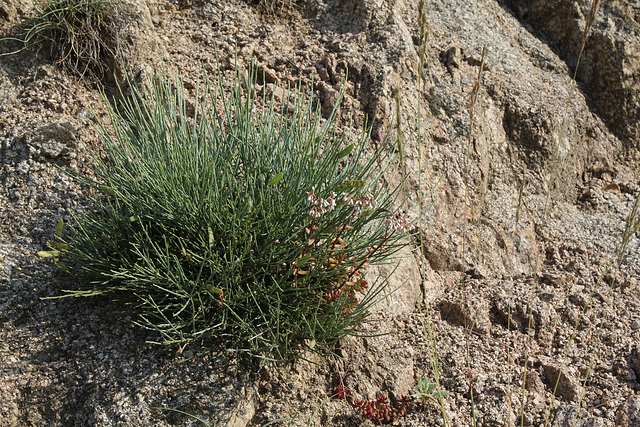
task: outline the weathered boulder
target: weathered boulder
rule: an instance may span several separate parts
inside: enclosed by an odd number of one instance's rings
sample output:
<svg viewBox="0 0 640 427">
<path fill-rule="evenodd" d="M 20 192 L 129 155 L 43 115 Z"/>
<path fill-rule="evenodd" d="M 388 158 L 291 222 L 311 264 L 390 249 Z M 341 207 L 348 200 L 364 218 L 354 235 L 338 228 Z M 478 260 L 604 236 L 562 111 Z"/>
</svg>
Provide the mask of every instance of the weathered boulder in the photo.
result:
<svg viewBox="0 0 640 427">
<path fill-rule="evenodd" d="M 588 103 L 607 124 L 613 133 L 622 139 L 628 147 L 640 148 L 640 62 L 640 5 L 620 0 L 602 2 L 596 14 L 591 31 L 587 38 L 580 64 L 577 71 L 577 78 L 586 94 Z M 506 7 L 530 28 L 545 39 L 549 44 L 563 59 L 571 69 L 575 69 L 582 48 L 585 27 L 589 24 L 592 4 L 599 2 L 567 0 L 560 1 L 544 0 L 502 0 Z"/>
<path fill-rule="evenodd" d="M 389 149 L 395 149 L 397 103 L 394 92 L 399 89 L 404 141 L 404 160 L 409 209 L 416 219 L 419 199 L 423 202 L 423 224 L 428 232 L 428 244 L 423 248 L 432 268 L 439 270 L 482 270 L 500 274 L 532 271 L 542 231 L 536 224 L 544 214 L 553 211 L 561 218 L 553 227 L 580 228 L 586 218 L 573 216 L 564 221 L 562 204 L 575 204 L 589 171 L 613 165 L 623 150 L 622 144 L 600 118 L 591 112 L 589 101 L 571 82 L 571 70 L 547 44 L 523 28 L 519 21 L 496 2 L 470 2 L 453 0 L 428 3 L 426 13 L 430 36 L 426 52 L 426 83 L 419 82 L 417 71 L 417 2 L 404 0 L 391 3 L 365 2 L 353 5 L 318 0 L 312 2 L 325 30 L 341 41 L 347 31 L 353 41 L 362 39 L 367 42 L 351 44 L 347 67 L 359 81 L 353 94 L 367 115 L 376 119 L 373 135 L 379 142 L 388 136 Z M 478 101 L 474 108 L 474 123 L 471 129 L 469 105 L 484 46 L 487 50 Z M 392 184 L 400 183 L 401 172 L 388 177 Z M 513 233 L 517 210 L 519 214 L 518 233 Z M 545 197 L 550 187 L 551 208 Z"/>
<path fill-rule="evenodd" d="M 168 56 L 164 45 L 155 32 L 154 25 L 147 1 L 143 0 L 126 0 L 123 2 L 127 13 L 134 17 L 130 24 L 124 27 L 122 37 L 122 61 L 115 61 L 111 65 L 114 77 L 119 83 L 128 75 L 144 80 L 152 77 L 158 72 L 162 70 L 163 62 Z"/>
</svg>

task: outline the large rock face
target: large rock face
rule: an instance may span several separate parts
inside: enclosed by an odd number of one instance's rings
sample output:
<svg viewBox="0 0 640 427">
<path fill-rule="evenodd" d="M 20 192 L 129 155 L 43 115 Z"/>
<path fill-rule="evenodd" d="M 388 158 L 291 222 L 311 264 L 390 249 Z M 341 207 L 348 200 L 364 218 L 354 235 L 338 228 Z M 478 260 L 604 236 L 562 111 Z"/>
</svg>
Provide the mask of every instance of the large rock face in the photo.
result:
<svg viewBox="0 0 640 427">
<path fill-rule="evenodd" d="M 366 113 L 376 118 L 374 137 L 395 139 L 395 90 L 400 89 L 400 104 L 406 137 L 420 116 L 420 146 L 415 138 L 406 138 L 405 157 L 411 206 L 415 215 L 419 192 L 424 197 L 432 191 L 436 207 L 429 212 L 426 256 L 433 268 L 445 270 L 474 268 L 505 273 L 513 266 L 515 271 L 530 271 L 536 259 L 535 249 L 543 228 L 534 226 L 546 212 L 564 209 L 561 204 L 574 204 L 588 188 L 589 175 L 593 170 L 612 169 L 623 146 L 607 124 L 591 112 L 590 96 L 572 85 L 570 68 L 550 47 L 524 27 L 521 22 L 495 2 L 442 1 L 426 3 L 427 21 L 431 34 L 427 51 L 427 82 L 423 88 L 417 77 L 417 2 L 399 0 L 392 3 L 317 1 L 309 6 L 316 14 L 315 24 L 331 36 L 333 45 L 343 42 L 349 48 L 345 60 L 356 89 L 353 95 Z M 469 105 L 483 50 L 486 45 L 488 51 L 470 139 Z M 523 190 L 519 236 L 512 237 L 521 184 Z M 630 82 L 624 99 L 636 100 Z M 612 113 L 617 117 L 636 125 L 628 114 Z M 546 202 L 544 195 L 550 185 L 553 205 Z M 617 93 L 610 92 L 601 97 L 613 103 Z M 629 73 L 637 72 L 638 66 L 625 65 Z M 626 61 L 625 57 L 615 57 L 620 68 Z M 417 176 L 422 173 L 422 181 L 418 190 Z M 598 67 L 586 66 L 592 73 Z M 554 233 L 565 234 L 561 228 Z"/>
<path fill-rule="evenodd" d="M 577 74 L 578 79 L 587 95 L 588 103 L 598 115 L 602 117 L 615 135 L 619 137 L 630 147 L 640 148 L 640 43 L 640 4 L 620 0 L 599 2 L 601 8 L 597 12 L 593 27 L 587 39 Z M 592 2 L 585 0 L 576 1 L 572 0 L 552 1 L 548 0 L 503 0 L 502 3 L 529 28 L 544 39 L 574 71 L 582 48 L 585 28 L 589 20 Z"/>
</svg>

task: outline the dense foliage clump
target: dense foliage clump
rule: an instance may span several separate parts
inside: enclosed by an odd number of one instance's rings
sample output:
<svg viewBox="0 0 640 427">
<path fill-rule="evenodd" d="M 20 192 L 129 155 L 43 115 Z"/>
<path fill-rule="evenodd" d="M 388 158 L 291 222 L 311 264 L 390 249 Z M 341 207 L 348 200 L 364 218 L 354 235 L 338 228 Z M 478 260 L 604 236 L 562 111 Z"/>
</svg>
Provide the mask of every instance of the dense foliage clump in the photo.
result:
<svg viewBox="0 0 640 427">
<path fill-rule="evenodd" d="M 257 97 L 251 75 L 247 80 L 238 77 L 230 91 L 221 84 L 204 84 L 196 104 L 190 103 L 178 85 L 163 77 L 142 91 L 136 91 L 117 109 L 111 109 L 111 125 L 101 127 L 105 153 L 92 164 L 95 180 L 84 180 L 99 191 L 94 212 L 78 218 L 68 234 L 52 244 L 68 270 L 84 285 L 68 292 L 73 296 L 116 295 L 137 311 L 141 325 L 160 332 L 163 343 L 183 343 L 212 336 L 232 347 L 284 357 L 301 348 L 325 349 L 347 334 L 355 334 L 385 285 L 384 280 L 371 284 L 364 278 L 367 264 L 385 262 L 399 248 L 398 237 L 411 229 L 402 212 L 391 212 L 394 194 L 377 185 L 391 158 L 381 151 L 367 150 L 367 134 L 351 144 L 351 135 L 336 131 L 335 112 L 325 123 L 303 94 L 292 91 L 279 110 L 271 100 Z"/>
<path fill-rule="evenodd" d="M 13 39 L 22 43 L 22 50 L 34 49 L 45 53 L 58 64 L 73 72 L 82 76 L 88 73 L 99 78 L 103 77 L 117 66 L 126 63 L 123 52 L 124 37 L 123 32 L 126 27 L 135 17 L 130 8 L 120 0 L 39 0 L 36 4 L 36 12 L 34 17 L 15 28 L 16 35 Z"/>
</svg>

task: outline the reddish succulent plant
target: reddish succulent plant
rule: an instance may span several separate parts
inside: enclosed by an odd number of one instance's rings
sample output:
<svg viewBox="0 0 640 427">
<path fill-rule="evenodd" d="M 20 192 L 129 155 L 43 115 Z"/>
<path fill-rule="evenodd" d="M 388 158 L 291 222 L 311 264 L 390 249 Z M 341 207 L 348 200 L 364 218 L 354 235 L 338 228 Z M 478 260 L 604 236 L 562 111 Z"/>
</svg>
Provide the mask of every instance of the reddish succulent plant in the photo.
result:
<svg viewBox="0 0 640 427">
<path fill-rule="evenodd" d="M 401 397 L 395 404 L 391 405 L 388 398 L 380 394 L 375 401 L 369 401 L 357 400 L 353 402 L 356 412 L 360 413 L 365 418 L 381 424 L 396 421 L 400 417 L 405 415 L 407 409 L 411 402 L 411 398 L 403 395 Z"/>
</svg>

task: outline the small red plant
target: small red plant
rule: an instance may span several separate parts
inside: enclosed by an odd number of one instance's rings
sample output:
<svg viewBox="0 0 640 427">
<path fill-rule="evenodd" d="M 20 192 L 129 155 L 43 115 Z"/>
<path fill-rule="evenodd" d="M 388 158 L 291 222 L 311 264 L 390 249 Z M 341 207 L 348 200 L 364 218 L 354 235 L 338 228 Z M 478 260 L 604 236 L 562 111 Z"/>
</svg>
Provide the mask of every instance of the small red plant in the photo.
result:
<svg viewBox="0 0 640 427">
<path fill-rule="evenodd" d="M 350 360 L 345 370 L 344 374 L 338 372 L 337 378 L 339 383 L 336 387 L 334 391 L 334 396 L 342 400 L 346 399 L 350 394 L 349 389 L 345 385 L 345 379 L 349 373 L 353 360 Z"/>
<path fill-rule="evenodd" d="M 370 420 L 376 422 L 380 425 L 384 423 L 390 423 L 395 421 L 400 417 L 405 415 L 407 409 L 412 402 L 412 398 L 403 395 L 393 404 L 389 404 L 389 399 L 385 396 L 379 395 L 375 401 L 368 401 L 358 400 L 352 401 L 349 399 L 350 406 L 354 407 L 355 411 Z M 338 384 L 334 390 L 334 397 L 344 400 L 350 397 L 350 391 L 345 385 L 345 379 L 349 373 L 353 360 L 350 360 L 343 374 L 338 371 L 337 378 Z"/>
<path fill-rule="evenodd" d="M 335 388 L 335 395 L 338 399 L 343 400 L 349 397 L 349 391 L 347 387 L 341 384 Z"/>
<path fill-rule="evenodd" d="M 357 400 L 352 403 L 357 412 L 367 419 L 377 422 L 379 424 L 395 422 L 399 417 L 404 416 L 408 407 L 411 403 L 411 398 L 403 395 L 401 397 L 394 405 L 389 404 L 389 399 L 385 396 L 381 395 L 374 401 L 369 401 Z"/>
</svg>

